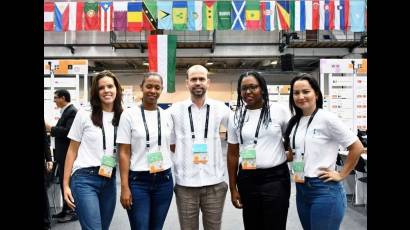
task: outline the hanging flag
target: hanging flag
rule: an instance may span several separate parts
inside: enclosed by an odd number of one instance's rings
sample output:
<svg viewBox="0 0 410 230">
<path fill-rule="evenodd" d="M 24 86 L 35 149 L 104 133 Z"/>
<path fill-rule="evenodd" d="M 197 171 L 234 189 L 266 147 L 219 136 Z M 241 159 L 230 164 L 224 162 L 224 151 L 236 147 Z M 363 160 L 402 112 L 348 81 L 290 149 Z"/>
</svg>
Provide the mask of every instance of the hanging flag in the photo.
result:
<svg viewBox="0 0 410 230">
<path fill-rule="evenodd" d="M 254 1 L 248 1 L 247 0 L 245 9 L 246 25 L 246 29 L 249 30 L 258 30 L 260 27 L 260 14 L 259 3 Z"/>
<path fill-rule="evenodd" d="M 294 31 L 305 31 L 305 13 L 306 15 L 305 6 L 305 0 L 296 0 L 295 3 L 294 22 L 295 23 L 294 27 Z"/>
<path fill-rule="evenodd" d="M 173 4 L 172 12 L 173 28 L 175 30 L 185 30 L 187 27 L 187 13 L 188 15 L 187 2 L 185 1 L 174 1 Z"/>
<path fill-rule="evenodd" d="M 172 3 L 174 2 L 168 1 L 158 1 L 157 4 L 158 25 L 158 29 L 172 30 L 173 25 L 172 24 Z"/>
<path fill-rule="evenodd" d="M 156 2 L 158 1 L 152 0 L 144 0 L 142 5 L 143 11 L 143 26 L 144 30 L 149 31 L 156 30 L 157 28 L 157 7 Z"/>
<path fill-rule="evenodd" d="M 260 2 L 260 9 L 262 13 L 261 22 L 261 27 L 263 31 L 272 31 L 275 29 L 274 24 L 274 19 L 275 5 L 275 1 L 266 1 L 264 2 Z"/>
<path fill-rule="evenodd" d="M 217 28 L 217 20 L 216 7 L 217 3 L 216 0 L 206 0 L 208 1 L 204 1 L 203 10 L 203 17 L 202 21 L 203 25 L 203 30 L 211 31 Z"/>
<path fill-rule="evenodd" d="M 323 0 L 319 0 L 319 30 L 324 30 L 325 18 L 325 1 Z"/>
<path fill-rule="evenodd" d="M 100 9 L 99 13 L 100 23 L 100 30 L 104 32 L 112 31 L 113 23 L 113 6 L 112 2 L 100 2 Z"/>
<path fill-rule="evenodd" d="M 114 31 L 120 31 L 125 32 L 127 29 L 127 14 L 128 2 L 121 2 L 115 1 L 114 3 L 113 1 L 114 20 Z"/>
<path fill-rule="evenodd" d="M 201 31 L 202 29 L 202 10 L 203 2 L 201 1 L 188 1 L 188 25 L 187 29 L 190 31 Z"/>
<path fill-rule="evenodd" d="M 318 30 L 319 28 L 320 16 L 320 12 L 319 12 L 320 7 L 319 0 L 312 0 L 312 26 L 311 30 Z"/>
<path fill-rule="evenodd" d="M 44 31 L 53 31 L 54 29 L 54 3 L 52 2 L 47 2 L 45 3 L 44 4 Z"/>
<path fill-rule="evenodd" d="M 68 2 L 55 2 L 54 14 L 55 18 L 54 20 L 55 22 L 55 31 L 59 32 L 64 31 L 68 31 L 69 19 L 69 11 Z"/>
<path fill-rule="evenodd" d="M 163 79 L 164 89 L 166 89 L 166 92 L 171 93 L 175 92 L 176 53 L 176 47 L 177 35 L 148 35 L 148 51 L 149 67 L 149 71 L 153 72 L 157 72 L 161 75 Z"/>
<path fill-rule="evenodd" d="M 141 31 L 143 27 L 142 2 L 128 2 L 128 10 L 127 17 L 128 19 L 127 30 L 131 32 L 139 32 Z"/>
<path fill-rule="evenodd" d="M 68 27 L 70 31 L 82 31 L 83 29 L 84 8 L 84 2 L 69 2 L 69 23 Z"/>
<path fill-rule="evenodd" d="M 231 26 L 232 26 L 231 19 L 231 11 L 232 6 L 230 1 L 220 1 L 217 6 L 218 22 L 218 30 L 230 30 Z"/>
<path fill-rule="evenodd" d="M 289 25 L 290 31 L 295 31 L 295 1 L 290 1 L 289 4 L 289 18 L 290 20 Z"/>
<path fill-rule="evenodd" d="M 365 22 L 364 18 L 365 20 L 364 14 L 365 16 L 365 4 L 364 0 L 358 0 L 354 1 L 351 1 L 350 4 L 350 31 L 353 32 L 361 32 L 365 31 L 365 27 L 364 26 Z"/>
<path fill-rule="evenodd" d="M 325 0 L 325 3 L 324 8 L 325 12 L 324 17 L 325 15 L 324 25 L 324 29 L 327 30 L 334 30 L 334 23 L 335 9 L 334 0 Z"/>
<path fill-rule="evenodd" d="M 99 30 L 99 26 L 98 9 L 98 3 L 96 2 L 94 3 L 90 2 L 86 2 L 84 6 L 85 24 L 85 29 L 86 31 Z"/>
<path fill-rule="evenodd" d="M 277 13 L 281 29 L 282 30 L 286 30 L 287 32 L 290 28 L 290 17 L 289 13 L 290 7 L 289 8 L 289 3 L 287 0 L 285 1 L 277 1 L 276 4 Z"/>
<path fill-rule="evenodd" d="M 244 21 L 245 23 L 245 6 L 246 2 L 244 1 L 232 1 L 232 25 L 231 30 L 245 30 Z"/>
</svg>

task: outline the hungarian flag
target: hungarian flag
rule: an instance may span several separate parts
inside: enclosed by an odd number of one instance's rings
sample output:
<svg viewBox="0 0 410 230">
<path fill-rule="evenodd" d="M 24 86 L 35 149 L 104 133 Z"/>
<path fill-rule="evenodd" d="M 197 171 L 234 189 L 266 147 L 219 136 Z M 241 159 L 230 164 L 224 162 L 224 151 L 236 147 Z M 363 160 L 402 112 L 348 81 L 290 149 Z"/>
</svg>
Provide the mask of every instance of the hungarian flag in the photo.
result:
<svg viewBox="0 0 410 230">
<path fill-rule="evenodd" d="M 232 1 L 232 25 L 231 30 L 245 30 L 245 25 L 244 27 L 245 19 L 245 1 Z"/>
<path fill-rule="evenodd" d="M 203 16 L 202 20 L 203 26 L 203 30 L 211 31 L 217 28 L 217 12 L 216 8 L 217 4 L 216 0 L 210 0 L 208 1 L 204 1 L 202 16 Z"/>
<path fill-rule="evenodd" d="M 127 27 L 128 31 L 133 32 L 138 32 L 142 30 L 143 24 L 142 7 L 142 3 L 140 2 L 128 2 L 128 11 L 127 13 L 128 23 Z"/>
<path fill-rule="evenodd" d="M 173 29 L 176 30 L 185 30 L 187 26 L 187 15 L 188 11 L 187 6 L 187 2 L 185 1 L 174 1 L 173 4 L 172 15 L 173 25 Z"/>
<path fill-rule="evenodd" d="M 157 6 L 156 2 L 158 1 L 150 0 L 144 0 L 142 5 L 143 11 L 143 26 L 144 30 L 148 31 L 157 30 Z"/>
<path fill-rule="evenodd" d="M 202 29 L 202 10 L 203 2 L 201 1 L 189 1 L 187 2 L 188 6 L 188 30 L 191 31 L 201 31 Z"/>
<path fill-rule="evenodd" d="M 67 2 L 55 2 L 55 8 L 54 12 L 55 18 L 55 31 L 59 32 L 64 31 L 68 31 L 69 21 L 69 3 Z"/>
<path fill-rule="evenodd" d="M 173 25 L 172 24 L 172 6 L 173 2 L 169 1 L 158 1 L 157 4 L 158 25 L 158 29 L 172 30 Z"/>
<path fill-rule="evenodd" d="M 112 31 L 113 23 L 113 6 L 112 2 L 100 2 L 100 9 L 99 13 L 100 23 L 100 30 L 104 32 Z"/>
<path fill-rule="evenodd" d="M 99 30 L 99 26 L 98 9 L 98 4 L 97 2 L 93 3 L 89 2 L 86 2 L 84 6 L 85 20 L 85 29 L 86 31 Z"/>
<path fill-rule="evenodd" d="M 83 30 L 83 26 L 84 8 L 84 2 L 69 2 L 69 24 L 68 26 L 70 31 L 81 31 Z"/>
<path fill-rule="evenodd" d="M 230 30 L 231 26 L 232 26 L 231 17 L 231 11 L 232 5 L 230 1 L 220 1 L 217 6 L 218 22 L 218 30 Z"/>
<path fill-rule="evenodd" d="M 163 79 L 164 89 L 166 89 L 166 92 L 171 93 L 175 92 L 175 83 L 176 61 L 176 47 L 177 35 L 148 35 L 148 51 L 149 67 L 149 71 L 153 72 L 157 72 L 161 75 Z"/>
<path fill-rule="evenodd" d="M 249 30 L 258 30 L 260 27 L 260 15 L 259 2 L 247 1 L 246 4 L 246 9 L 245 13 L 246 17 L 246 29 Z"/>
<path fill-rule="evenodd" d="M 52 2 L 46 2 L 48 3 L 44 3 L 44 31 L 53 31 L 54 29 L 54 3 Z"/>
<path fill-rule="evenodd" d="M 125 32 L 127 29 L 127 12 L 128 2 L 119 2 L 115 1 L 114 3 L 113 1 L 114 20 L 114 31 L 120 31 Z"/>
</svg>

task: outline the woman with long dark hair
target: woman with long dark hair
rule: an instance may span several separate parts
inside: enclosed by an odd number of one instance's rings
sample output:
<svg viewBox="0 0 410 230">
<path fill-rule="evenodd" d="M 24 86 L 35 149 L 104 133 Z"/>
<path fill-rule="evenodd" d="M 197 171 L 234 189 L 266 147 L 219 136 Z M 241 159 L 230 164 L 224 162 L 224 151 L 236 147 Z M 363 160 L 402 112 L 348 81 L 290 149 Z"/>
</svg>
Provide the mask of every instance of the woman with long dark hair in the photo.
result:
<svg viewBox="0 0 410 230">
<path fill-rule="evenodd" d="M 64 198 L 71 209 L 76 209 L 82 229 L 97 229 L 108 230 L 114 213 L 116 201 L 116 173 L 117 157 L 116 133 L 122 111 L 122 90 L 119 82 L 115 75 L 109 71 L 102 71 L 94 77 L 91 88 L 91 96 L 90 101 L 91 107 L 91 111 L 83 109 L 78 112 L 68 135 L 71 140 L 67 153 L 65 162 L 64 179 Z"/>
<path fill-rule="evenodd" d="M 237 110 L 229 117 L 228 134 L 228 172 L 232 203 L 237 208 L 243 208 L 243 217 L 245 229 L 286 229 L 286 225 L 290 193 L 290 176 L 282 137 L 290 117 L 289 110 L 277 103 L 269 102 L 267 86 L 264 78 L 258 72 L 252 71 L 240 74 L 237 90 L 238 95 L 237 104 Z M 241 160 L 238 170 L 239 157 Z"/>
<path fill-rule="evenodd" d="M 289 106 L 291 111 L 294 115 L 289 122 L 288 128 L 285 133 L 285 144 L 290 152 L 294 154 L 292 165 L 296 187 L 296 201 L 298 214 L 304 230 L 338 230 L 341 224 L 346 206 L 346 195 L 341 182 L 351 171 L 357 163 L 363 150 L 363 146 L 354 133 L 348 129 L 336 115 L 328 111 L 322 109 L 323 105 L 323 97 L 317 82 L 310 74 L 302 73 L 292 79 L 291 84 L 289 100 Z M 335 166 L 338 154 L 339 145 L 349 150 L 348 156 L 343 168 L 340 172 L 335 171 Z"/>
</svg>

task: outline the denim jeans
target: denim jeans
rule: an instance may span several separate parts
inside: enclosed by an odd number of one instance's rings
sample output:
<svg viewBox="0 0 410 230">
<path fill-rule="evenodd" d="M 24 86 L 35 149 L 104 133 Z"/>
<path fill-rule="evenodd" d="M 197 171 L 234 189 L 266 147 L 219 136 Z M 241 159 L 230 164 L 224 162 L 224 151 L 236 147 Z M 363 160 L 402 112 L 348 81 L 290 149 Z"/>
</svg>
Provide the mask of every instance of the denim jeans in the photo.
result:
<svg viewBox="0 0 410 230">
<path fill-rule="evenodd" d="M 75 171 L 71 178 L 71 188 L 76 208 L 75 207 L 82 229 L 83 230 L 108 230 L 113 217 L 116 203 L 116 179 L 115 168 L 112 173 L 112 178 L 103 177 L 98 175 L 98 167 L 90 167 L 88 168 L 82 168 Z"/>
<path fill-rule="evenodd" d="M 327 182 L 323 182 L 323 180 L 316 177 L 314 178 L 305 178 L 305 184 L 296 183 L 296 191 L 297 189 L 296 199 L 297 209 L 300 220 L 304 230 L 338 230 L 342 221 L 347 203 L 345 191 L 341 183 L 333 181 Z"/>
<path fill-rule="evenodd" d="M 160 172 L 151 174 L 149 171 L 129 171 L 129 184 L 132 196 L 132 202 L 131 209 L 127 211 L 131 227 L 132 230 L 161 230 L 165 221 L 169 209 L 173 194 L 173 182 L 171 169 Z"/>
</svg>

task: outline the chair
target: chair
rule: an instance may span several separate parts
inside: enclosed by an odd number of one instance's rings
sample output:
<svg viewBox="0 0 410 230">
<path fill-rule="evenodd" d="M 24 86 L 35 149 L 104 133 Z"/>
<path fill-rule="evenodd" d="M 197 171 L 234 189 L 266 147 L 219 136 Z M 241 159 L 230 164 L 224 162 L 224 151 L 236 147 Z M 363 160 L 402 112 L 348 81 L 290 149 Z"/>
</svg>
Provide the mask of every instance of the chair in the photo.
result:
<svg viewBox="0 0 410 230">
<path fill-rule="evenodd" d="M 358 200 L 359 188 L 361 188 L 362 194 L 363 192 L 364 204 L 367 211 L 367 168 L 365 160 L 361 157 L 360 157 L 358 162 L 354 170 L 355 172 L 355 186 L 354 201 L 354 205 L 358 204 L 359 203 Z"/>
</svg>

